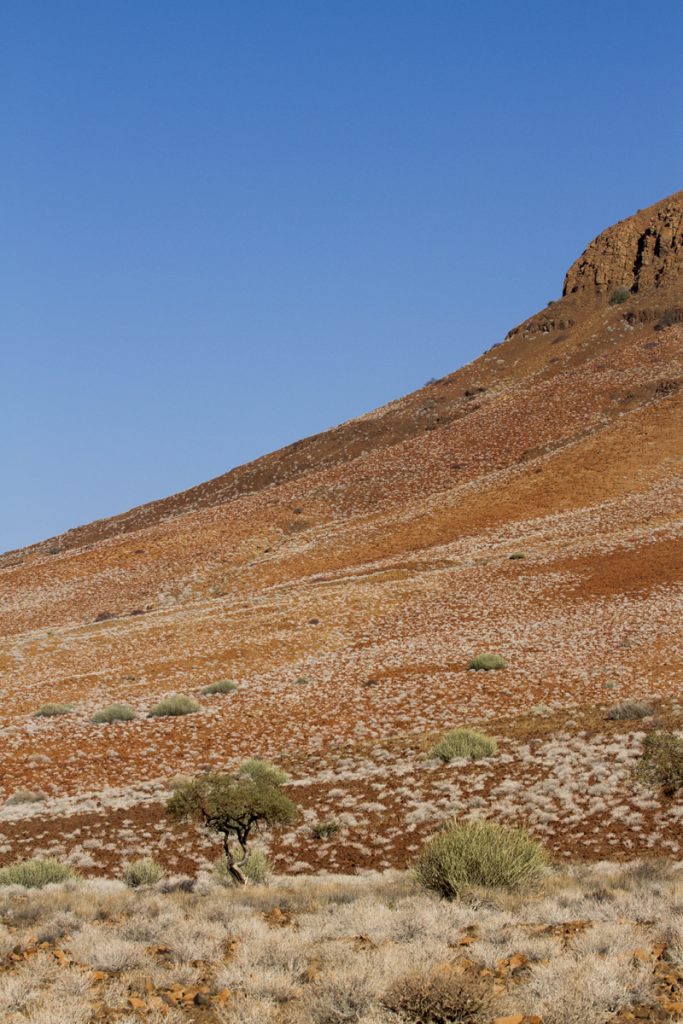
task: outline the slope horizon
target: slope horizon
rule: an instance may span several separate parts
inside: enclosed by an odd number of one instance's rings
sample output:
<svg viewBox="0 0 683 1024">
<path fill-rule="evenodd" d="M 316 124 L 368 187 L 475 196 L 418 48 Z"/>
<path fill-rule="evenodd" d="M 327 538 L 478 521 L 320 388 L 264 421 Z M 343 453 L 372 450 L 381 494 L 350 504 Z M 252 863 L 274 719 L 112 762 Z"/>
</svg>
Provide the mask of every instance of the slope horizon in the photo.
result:
<svg viewBox="0 0 683 1024">
<path fill-rule="evenodd" d="M 673 39 L 683 28 L 681 5 L 665 0 L 651 19 L 630 2 L 615 11 L 580 0 L 569 20 L 564 10 L 535 2 L 520 11 L 495 0 L 471 7 L 436 0 L 426 10 L 404 0 L 328 8 L 305 1 L 295 9 L 266 0 L 255 10 L 210 0 L 191 11 L 182 5 L 121 3 L 115 10 L 74 0 L 56 4 L 9 2 L 0 13 L 2 35 L 7 41 L 0 106 L 9 157 L 0 170 L 6 207 L 1 327 L 6 346 L 4 424 L 11 442 L 0 447 L 0 477 L 11 482 L 0 518 L 0 549 L 9 550 L 174 492 L 383 404 L 467 363 L 558 293 L 567 264 L 599 230 L 674 190 L 683 154 L 678 124 L 683 72 L 675 61 L 654 61 L 635 90 L 626 54 L 660 48 L 663 23 Z M 656 143 L 656 160 L 648 146 L 633 144 L 641 124 Z"/>
<path fill-rule="evenodd" d="M 393 396 L 380 405 L 368 409 L 319 431 L 314 432 L 264 452 L 256 454 L 254 458 L 238 464 L 206 480 L 193 483 L 188 487 L 167 495 L 157 496 L 126 509 L 111 512 L 94 520 L 70 525 L 64 530 L 14 548 L 0 549 L 0 556 L 9 555 L 54 541 L 65 535 L 83 528 L 135 513 L 139 510 L 185 494 L 203 486 L 209 486 L 218 480 L 236 471 L 247 469 L 267 456 L 276 456 L 294 446 L 305 443 L 343 427 L 349 425 L 366 416 L 380 413 L 402 398 L 409 398 L 424 389 L 430 381 L 404 395 Z M 447 378 L 475 364 L 485 355 L 500 344 L 502 340 L 498 340 L 463 364 L 445 373 Z M 683 196 L 683 191 L 678 190 L 646 206 L 638 208 L 637 214 L 646 213 L 653 209 Z M 519 327 L 544 311 L 539 309 L 521 321 L 520 325 L 512 326 L 505 336 L 505 340 L 519 330 Z M 587 248 L 611 229 L 608 227 L 598 232 Z M 632 214 L 618 220 L 617 225 L 636 216 L 633 210 Z M 577 254 L 572 266 L 581 259 L 581 255 Z M 569 269 L 565 275 L 565 288 L 567 276 Z M 556 304 L 554 300 L 547 305 Z"/>
</svg>

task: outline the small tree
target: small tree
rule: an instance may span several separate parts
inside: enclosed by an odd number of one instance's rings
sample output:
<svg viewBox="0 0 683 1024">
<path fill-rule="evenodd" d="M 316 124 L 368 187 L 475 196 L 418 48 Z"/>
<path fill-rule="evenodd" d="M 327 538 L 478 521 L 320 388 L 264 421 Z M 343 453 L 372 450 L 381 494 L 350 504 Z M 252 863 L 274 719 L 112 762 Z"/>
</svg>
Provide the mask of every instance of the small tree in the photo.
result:
<svg viewBox="0 0 683 1024">
<path fill-rule="evenodd" d="M 250 758 L 233 774 L 206 772 L 193 779 L 178 781 L 166 807 L 167 814 L 173 822 L 194 821 L 221 835 L 227 871 L 238 884 L 246 884 L 247 878 L 243 869 L 249 857 L 248 845 L 252 832 L 268 826 L 293 823 L 298 818 L 298 808 L 281 788 L 289 777 L 283 771 L 265 762 Z M 236 859 L 231 839 L 236 839 L 242 854 Z"/>
</svg>

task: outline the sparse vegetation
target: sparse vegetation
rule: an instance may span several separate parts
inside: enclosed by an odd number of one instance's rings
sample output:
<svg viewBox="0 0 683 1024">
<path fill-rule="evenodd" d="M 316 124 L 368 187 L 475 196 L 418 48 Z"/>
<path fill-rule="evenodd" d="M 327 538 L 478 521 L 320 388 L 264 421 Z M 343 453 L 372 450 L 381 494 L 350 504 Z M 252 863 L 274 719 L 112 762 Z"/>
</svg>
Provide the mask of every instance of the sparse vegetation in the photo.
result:
<svg viewBox="0 0 683 1024">
<path fill-rule="evenodd" d="M 187 696 L 176 694 L 163 699 L 154 707 L 149 711 L 149 717 L 170 717 L 181 716 L 194 713 L 200 710 L 200 706 Z"/>
<path fill-rule="evenodd" d="M 142 858 L 125 864 L 123 870 L 123 878 L 127 885 L 132 888 L 136 888 L 153 885 L 157 884 L 163 877 L 165 873 L 163 867 L 151 858 Z"/>
<path fill-rule="evenodd" d="M 645 718 L 654 715 L 655 711 L 652 705 L 644 701 L 631 700 L 627 700 L 615 705 L 607 711 L 606 718 L 609 720 L 636 720 Z"/>
<path fill-rule="evenodd" d="M 425 968 L 413 971 L 395 981 L 384 997 L 385 1006 L 399 1016 L 400 1020 L 414 1024 L 474 1024 L 490 1019 L 493 1002 L 490 986 L 479 975 L 459 973 L 448 965 L 440 968 Z"/>
<path fill-rule="evenodd" d="M 497 745 L 494 739 L 480 732 L 464 728 L 458 728 L 445 733 L 431 751 L 430 757 L 437 758 L 446 763 L 456 758 L 464 758 L 475 760 L 495 755 L 497 751 Z"/>
<path fill-rule="evenodd" d="M 237 684 L 228 680 L 220 680 L 204 687 L 201 692 L 205 695 L 213 695 L 226 694 L 234 692 L 238 689 Z"/>
<path fill-rule="evenodd" d="M 244 867 L 251 856 L 248 846 L 252 833 L 265 826 L 294 823 L 298 816 L 298 808 L 282 789 L 289 776 L 274 765 L 255 759 L 249 759 L 233 775 L 208 772 L 176 786 L 166 808 L 169 817 L 173 822 L 196 821 L 222 837 L 226 869 L 237 883 L 243 884 L 249 879 Z M 232 842 L 236 838 L 241 854 L 237 858 Z"/>
<path fill-rule="evenodd" d="M 469 669 L 489 671 L 503 669 L 507 667 L 507 663 L 502 656 L 496 654 L 485 653 L 474 656 L 470 661 L 468 665 Z"/>
<path fill-rule="evenodd" d="M 45 703 L 34 713 L 34 717 L 56 717 L 67 714 L 73 711 L 73 705 L 64 703 Z"/>
<path fill-rule="evenodd" d="M 21 885 L 27 888 L 41 888 L 49 884 L 62 882 L 76 878 L 77 874 L 71 866 L 52 858 L 35 858 L 29 860 L 19 861 L 0 869 L 0 886 Z"/>
<path fill-rule="evenodd" d="M 311 832 L 314 837 L 318 839 L 324 839 L 329 838 L 339 832 L 341 828 L 340 824 L 335 818 L 330 820 L 318 821 L 312 824 L 311 828 Z"/>
<path fill-rule="evenodd" d="M 119 703 L 115 703 L 97 712 L 92 716 L 91 721 L 96 724 L 105 724 L 117 721 L 129 721 L 136 718 L 136 712 L 128 705 Z"/>
<path fill-rule="evenodd" d="M 5 806 L 9 806 L 25 804 L 30 804 L 44 801 L 46 797 L 45 793 L 33 791 L 26 789 L 19 789 L 12 794 L 5 802 Z"/>
<path fill-rule="evenodd" d="M 623 287 L 619 287 L 613 291 L 608 302 L 611 306 L 615 305 L 622 304 L 629 299 L 631 294 L 630 289 Z"/>
<path fill-rule="evenodd" d="M 526 558 L 526 555 L 522 552 L 515 552 L 509 555 L 509 560 L 522 560 Z"/>
<path fill-rule="evenodd" d="M 643 755 L 636 767 L 636 777 L 646 785 L 661 790 L 664 795 L 672 796 L 683 787 L 683 739 L 674 734 L 665 732 L 651 732 L 643 740 Z"/>
<path fill-rule="evenodd" d="M 452 899 L 475 887 L 498 888 L 513 890 L 530 887 L 539 881 L 546 864 L 546 856 L 543 848 L 524 831 L 519 829 L 508 829 L 495 823 L 486 821 L 475 821 L 461 824 L 454 822 L 435 835 L 423 850 L 415 866 L 415 874 L 421 885 L 447 899 Z"/>
</svg>

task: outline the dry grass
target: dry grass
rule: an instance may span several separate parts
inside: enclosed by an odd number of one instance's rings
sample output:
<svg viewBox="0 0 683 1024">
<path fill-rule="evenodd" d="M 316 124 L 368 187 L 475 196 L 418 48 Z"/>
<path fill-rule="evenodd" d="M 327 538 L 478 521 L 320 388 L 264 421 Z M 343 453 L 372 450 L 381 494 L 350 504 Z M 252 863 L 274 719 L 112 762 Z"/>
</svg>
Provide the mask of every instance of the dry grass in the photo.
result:
<svg viewBox="0 0 683 1024">
<path fill-rule="evenodd" d="M 0 892 L 0 1018 L 14 1024 L 88 1024 L 99 1005 L 101 1021 L 135 1021 L 134 1008 L 150 1021 L 195 1021 L 194 993 L 202 994 L 208 1021 L 286 1024 L 435 1024 L 448 1021 L 488 1024 L 495 1014 L 540 1014 L 545 1024 L 599 1024 L 621 1008 L 655 1007 L 666 991 L 659 984 L 658 965 L 680 964 L 683 930 L 683 871 L 661 863 L 649 866 L 578 868 L 547 876 L 536 895 L 481 891 L 462 901 L 445 902 L 419 891 L 407 874 L 274 880 L 271 885 L 226 890 L 204 875 L 194 893 L 131 890 L 119 882 L 71 882 L 43 891 L 13 889 Z"/>
</svg>

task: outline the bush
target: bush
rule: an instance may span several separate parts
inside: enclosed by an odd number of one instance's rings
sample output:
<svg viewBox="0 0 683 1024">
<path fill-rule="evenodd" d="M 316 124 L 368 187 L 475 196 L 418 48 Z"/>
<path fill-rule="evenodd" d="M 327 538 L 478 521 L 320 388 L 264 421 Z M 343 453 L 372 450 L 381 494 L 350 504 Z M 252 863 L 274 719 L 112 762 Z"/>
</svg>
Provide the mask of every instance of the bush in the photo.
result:
<svg viewBox="0 0 683 1024">
<path fill-rule="evenodd" d="M 259 849 L 253 849 L 245 862 L 241 866 L 241 870 L 247 880 L 254 884 L 266 884 L 272 872 L 271 864 L 265 852 Z M 230 872 L 226 858 L 223 853 L 215 863 L 214 872 L 216 877 L 222 884 L 231 885 L 238 884 Z M 238 851 L 235 851 L 234 856 L 238 857 Z"/>
<path fill-rule="evenodd" d="M 46 703 L 34 713 L 34 717 L 55 717 L 70 713 L 73 709 L 72 704 L 52 703 Z"/>
<path fill-rule="evenodd" d="M 500 655 L 494 654 L 481 654 L 472 658 L 468 665 L 468 669 L 483 670 L 492 670 L 503 669 L 507 667 L 507 663 Z"/>
<path fill-rule="evenodd" d="M 233 682 L 226 680 L 221 680 L 208 685 L 201 690 L 202 694 L 206 695 L 225 694 L 233 692 L 237 690 L 237 685 Z"/>
<path fill-rule="evenodd" d="M 683 740 L 674 734 L 663 732 L 652 732 L 646 736 L 643 742 L 643 754 L 635 770 L 637 778 L 648 786 L 661 789 L 664 794 L 673 795 L 683 787 Z"/>
<path fill-rule="evenodd" d="M 493 822 L 476 821 L 463 824 L 453 823 L 435 835 L 422 851 L 415 868 L 415 875 L 420 885 L 450 900 L 468 889 L 478 886 L 515 890 L 531 886 L 539 880 L 546 863 L 546 854 L 542 847 L 523 830 L 505 828 Z"/>
<path fill-rule="evenodd" d="M 633 720 L 642 719 L 654 715 L 655 710 L 649 703 L 642 701 L 628 700 L 620 703 L 609 709 L 606 715 L 606 720 Z"/>
<path fill-rule="evenodd" d="M 110 723 L 114 721 L 129 721 L 136 718 L 136 713 L 129 705 L 115 703 L 97 712 L 92 716 L 91 721 L 96 724 L 103 724 Z"/>
<path fill-rule="evenodd" d="M 522 552 L 516 552 L 509 555 L 509 560 L 522 560 L 526 558 L 526 555 Z"/>
<path fill-rule="evenodd" d="M 37 792 L 25 789 L 16 790 L 5 802 L 5 806 L 10 806 L 24 804 L 30 804 L 45 801 L 46 795 L 42 792 Z"/>
<path fill-rule="evenodd" d="M 163 699 L 153 708 L 149 711 L 149 717 L 169 717 L 180 716 L 194 713 L 200 710 L 199 705 L 188 697 L 181 695 L 173 695 Z"/>
<path fill-rule="evenodd" d="M 669 308 L 661 314 L 658 321 L 655 326 L 655 330 L 662 330 L 667 327 L 675 324 L 683 320 L 683 310 L 676 308 Z"/>
<path fill-rule="evenodd" d="M 614 290 L 610 298 L 609 303 L 611 306 L 621 304 L 627 301 L 630 297 L 631 293 L 629 289 L 625 287 L 620 287 Z"/>
<path fill-rule="evenodd" d="M 323 839 L 328 838 L 336 834 L 340 831 L 341 826 L 339 822 L 335 820 L 329 820 L 316 822 L 311 827 L 311 832 L 314 837 L 318 839 Z"/>
<path fill-rule="evenodd" d="M 441 760 L 446 763 L 455 758 L 466 758 L 474 760 L 495 755 L 497 751 L 496 741 L 482 733 L 464 728 L 448 731 L 432 749 L 430 756 Z"/>
<path fill-rule="evenodd" d="M 164 870 L 157 862 L 150 858 L 143 858 L 130 862 L 125 863 L 123 869 L 123 878 L 126 884 L 132 888 L 137 888 L 143 886 L 153 885 L 159 882 L 164 875 Z"/>
<path fill-rule="evenodd" d="M 52 858 L 36 858 L 29 860 L 16 862 L 0 870 L 0 886 L 9 885 L 20 885 L 30 888 L 41 888 L 48 884 L 62 882 L 79 877 L 70 865 L 64 864 Z"/>
<path fill-rule="evenodd" d="M 410 1024 L 468 1024 L 490 1019 L 493 1005 L 491 992 L 484 979 L 476 975 L 458 974 L 449 966 L 428 970 L 417 970 L 397 979 L 387 992 L 383 1000 L 385 1006 Z"/>
</svg>

